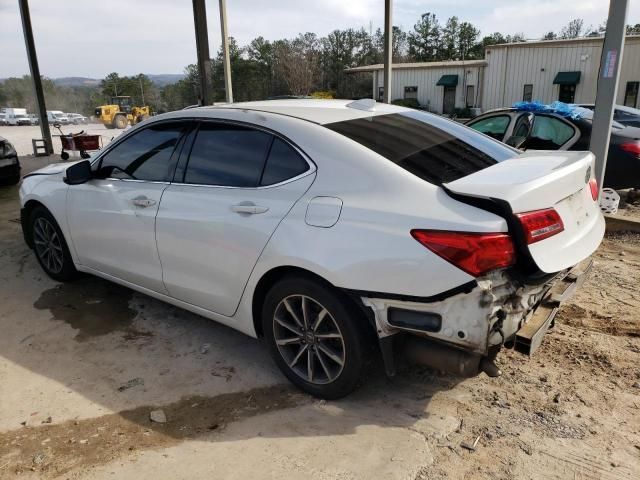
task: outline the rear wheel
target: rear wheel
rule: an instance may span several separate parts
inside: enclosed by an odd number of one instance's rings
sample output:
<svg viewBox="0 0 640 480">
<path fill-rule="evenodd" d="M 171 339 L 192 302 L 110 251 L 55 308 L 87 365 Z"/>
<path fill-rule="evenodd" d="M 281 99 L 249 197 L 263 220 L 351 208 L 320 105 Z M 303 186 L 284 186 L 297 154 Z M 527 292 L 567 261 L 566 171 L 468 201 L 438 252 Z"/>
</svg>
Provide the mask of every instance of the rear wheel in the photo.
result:
<svg viewBox="0 0 640 480">
<path fill-rule="evenodd" d="M 318 397 L 332 399 L 343 397 L 356 388 L 362 376 L 366 337 L 363 327 L 363 320 L 338 290 L 306 277 L 289 277 L 277 283 L 267 295 L 263 308 L 263 330 L 272 355 L 276 363 L 289 380 L 304 391 Z"/>
<path fill-rule="evenodd" d="M 123 129 L 127 127 L 128 121 L 125 115 L 116 115 L 114 119 L 114 124 L 113 122 L 114 127 L 118 129 Z"/>
<path fill-rule="evenodd" d="M 30 227 L 32 242 L 37 259 L 44 271 L 52 278 L 59 281 L 68 281 L 77 276 L 77 271 L 74 265 L 67 245 L 63 235 L 56 221 L 49 211 L 42 207 L 36 207 L 31 214 L 30 219 Z"/>
</svg>

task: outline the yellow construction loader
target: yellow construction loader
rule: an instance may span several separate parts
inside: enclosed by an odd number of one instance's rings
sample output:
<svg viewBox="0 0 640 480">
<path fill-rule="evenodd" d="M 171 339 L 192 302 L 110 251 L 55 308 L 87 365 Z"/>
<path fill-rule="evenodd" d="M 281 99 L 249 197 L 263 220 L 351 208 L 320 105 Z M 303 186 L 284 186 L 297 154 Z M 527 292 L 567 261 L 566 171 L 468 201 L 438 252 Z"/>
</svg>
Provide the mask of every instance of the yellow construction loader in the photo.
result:
<svg viewBox="0 0 640 480">
<path fill-rule="evenodd" d="M 96 107 L 95 112 L 96 119 L 100 120 L 107 128 L 112 128 L 123 129 L 130 125 L 134 125 L 149 117 L 150 113 L 149 106 L 132 106 L 131 96 L 116 96 L 111 98 L 111 104 Z"/>
</svg>

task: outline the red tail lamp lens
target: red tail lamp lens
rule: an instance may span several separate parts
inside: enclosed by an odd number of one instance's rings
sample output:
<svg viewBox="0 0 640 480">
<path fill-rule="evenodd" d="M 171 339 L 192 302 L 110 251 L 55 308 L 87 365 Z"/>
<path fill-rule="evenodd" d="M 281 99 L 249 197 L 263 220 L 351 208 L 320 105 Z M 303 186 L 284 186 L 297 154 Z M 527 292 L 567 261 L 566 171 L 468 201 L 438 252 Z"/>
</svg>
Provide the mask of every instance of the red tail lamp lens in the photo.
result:
<svg viewBox="0 0 640 480">
<path fill-rule="evenodd" d="M 634 142 L 630 143 L 627 143 L 619 145 L 621 149 L 627 152 L 635 155 L 640 157 L 640 142 Z"/>
<path fill-rule="evenodd" d="M 524 230 L 526 236 L 527 244 L 531 244 L 553 236 L 563 231 L 564 227 L 562 220 L 554 208 L 546 209 L 516 214 Z"/>
<path fill-rule="evenodd" d="M 595 178 L 591 178 L 589 182 L 589 185 L 591 193 L 592 199 L 597 202 L 599 191 L 597 181 Z"/>
<path fill-rule="evenodd" d="M 429 230 L 412 230 L 411 235 L 421 244 L 444 259 L 473 276 L 477 277 L 488 271 L 509 266 L 515 264 L 515 251 L 511 237 L 506 233 L 477 233 Z"/>
</svg>

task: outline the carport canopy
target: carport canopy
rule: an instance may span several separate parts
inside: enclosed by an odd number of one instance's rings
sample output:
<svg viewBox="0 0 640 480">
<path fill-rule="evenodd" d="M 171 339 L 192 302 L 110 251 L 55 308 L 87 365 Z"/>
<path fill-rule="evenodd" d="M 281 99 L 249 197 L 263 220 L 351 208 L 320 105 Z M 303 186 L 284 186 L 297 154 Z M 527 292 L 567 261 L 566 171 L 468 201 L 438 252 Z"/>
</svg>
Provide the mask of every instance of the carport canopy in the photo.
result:
<svg viewBox="0 0 640 480">
<path fill-rule="evenodd" d="M 441 77 L 436 84 L 438 86 L 450 87 L 454 87 L 458 85 L 458 75 L 453 74 L 450 74 L 446 75 L 442 75 Z"/>
<path fill-rule="evenodd" d="M 581 75 L 581 71 L 573 71 L 571 72 L 558 72 L 554 79 L 553 84 L 564 85 L 574 85 L 579 83 Z"/>
</svg>

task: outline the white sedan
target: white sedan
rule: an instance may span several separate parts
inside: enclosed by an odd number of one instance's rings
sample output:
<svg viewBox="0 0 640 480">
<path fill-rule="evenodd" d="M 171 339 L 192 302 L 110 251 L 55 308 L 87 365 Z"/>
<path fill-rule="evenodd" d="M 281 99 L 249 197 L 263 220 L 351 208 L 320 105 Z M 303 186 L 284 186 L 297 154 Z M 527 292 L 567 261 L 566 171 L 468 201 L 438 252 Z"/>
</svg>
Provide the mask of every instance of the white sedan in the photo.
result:
<svg viewBox="0 0 640 480">
<path fill-rule="evenodd" d="M 293 383 L 313 395 L 337 399 L 356 388 L 365 365 L 375 355 L 382 355 L 387 373 L 393 376 L 400 353 L 435 368 L 464 375 L 500 374 L 494 360 L 502 347 L 511 347 L 531 355 L 552 323 L 558 304 L 570 295 L 589 269 L 589 258 L 603 239 L 604 221 L 597 204 L 598 190 L 593 175 L 593 155 L 587 152 L 542 152 L 522 153 L 459 124 L 431 114 L 365 100 L 354 101 L 301 99 L 257 102 L 190 109 L 157 116 L 132 128 L 89 161 L 52 165 L 24 177 L 20 190 L 24 236 L 45 272 L 58 281 L 67 281 L 86 271 L 222 323 L 254 337 L 264 337 L 278 366 Z"/>
</svg>

